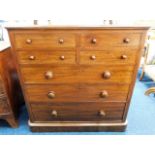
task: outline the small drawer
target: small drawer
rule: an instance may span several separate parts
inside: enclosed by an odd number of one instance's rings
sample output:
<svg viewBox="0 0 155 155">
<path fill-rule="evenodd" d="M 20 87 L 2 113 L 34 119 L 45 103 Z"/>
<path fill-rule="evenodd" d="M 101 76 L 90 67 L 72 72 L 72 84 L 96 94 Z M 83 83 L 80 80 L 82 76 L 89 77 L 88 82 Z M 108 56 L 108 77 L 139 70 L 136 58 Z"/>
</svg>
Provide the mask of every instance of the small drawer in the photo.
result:
<svg viewBox="0 0 155 155">
<path fill-rule="evenodd" d="M 110 103 L 87 103 L 89 102 L 85 103 L 40 103 L 31 103 L 31 108 L 33 115 L 34 121 L 38 122 L 41 121 L 85 121 L 111 121 L 122 120 L 125 103 L 120 103 L 116 102 Z"/>
<path fill-rule="evenodd" d="M 94 32 L 90 31 L 91 32 L 88 32 L 81 34 L 81 38 L 80 41 L 81 45 L 81 49 L 90 50 L 90 49 L 95 50 L 100 50 L 109 49 L 113 47 L 128 47 L 132 46 L 138 49 L 140 44 L 141 34 L 139 33 L 132 33 L 125 31 L 126 32 L 122 31 L 112 32 L 113 31 L 97 32 L 98 31 Z"/>
<path fill-rule="evenodd" d="M 54 65 L 50 67 L 51 66 L 43 67 L 44 66 L 37 67 L 33 66 L 31 67 L 25 66 L 21 66 L 20 68 L 22 77 L 25 84 L 52 84 L 60 84 L 65 83 L 63 84 L 86 83 L 90 84 L 97 83 L 104 83 L 102 84 L 110 83 L 115 84 L 113 83 L 120 84 L 118 83 L 130 84 L 132 80 L 132 78 L 134 66 L 100 66 L 82 66 L 72 65 L 54 66 Z"/>
<path fill-rule="evenodd" d="M 138 51 L 136 50 L 130 50 L 124 49 L 120 50 L 114 49 L 116 50 L 112 50 L 96 51 L 80 51 L 80 64 L 93 64 L 91 65 L 96 64 L 115 65 L 134 65 L 136 63 L 136 59 Z"/>
<path fill-rule="evenodd" d="M 103 102 L 110 102 L 114 101 L 119 102 L 126 102 L 129 89 L 129 85 L 122 84 L 120 85 L 111 85 L 91 84 L 93 85 L 77 84 L 72 85 L 66 84 L 56 84 L 54 85 L 26 85 L 25 88 L 25 92 L 27 96 L 28 101 L 33 102 L 58 102 Z"/>
<path fill-rule="evenodd" d="M 18 59 L 19 63 L 20 64 L 75 64 L 75 59 L 76 59 L 75 55 L 75 51 L 21 51 L 17 52 L 17 54 Z"/>
<path fill-rule="evenodd" d="M 30 33 L 30 32 L 19 34 L 15 34 L 15 48 L 18 50 L 27 49 L 25 50 L 32 49 L 37 49 L 35 50 L 44 49 L 58 49 L 71 48 L 75 48 L 76 44 L 76 36 L 74 34 L 62 32 L 60 31 L 58 32 L 40 33 Z"/>
</svg>

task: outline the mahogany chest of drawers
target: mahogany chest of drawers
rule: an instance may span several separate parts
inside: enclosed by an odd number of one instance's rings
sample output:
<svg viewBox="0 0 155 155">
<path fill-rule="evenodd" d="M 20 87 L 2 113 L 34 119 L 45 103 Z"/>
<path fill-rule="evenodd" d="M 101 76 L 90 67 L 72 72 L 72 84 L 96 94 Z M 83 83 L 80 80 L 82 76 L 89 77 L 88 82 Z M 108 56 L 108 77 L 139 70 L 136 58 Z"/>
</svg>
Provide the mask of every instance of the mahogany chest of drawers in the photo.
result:
<svg viewBox="0 0 155 155">
<path fill-rule="evenodd" d="M 127 124 L 126 119 L 129 106 L 135 82 L 140 59 L 143 48 L 148 27 L 12 27 L 8 29 L 12 46 L 12 53 L 16 62 L 16 64 L 21 83 L 30 117 L 29 124 L 33 132 L 34 131 L 123 131 Z"/>
</svg>

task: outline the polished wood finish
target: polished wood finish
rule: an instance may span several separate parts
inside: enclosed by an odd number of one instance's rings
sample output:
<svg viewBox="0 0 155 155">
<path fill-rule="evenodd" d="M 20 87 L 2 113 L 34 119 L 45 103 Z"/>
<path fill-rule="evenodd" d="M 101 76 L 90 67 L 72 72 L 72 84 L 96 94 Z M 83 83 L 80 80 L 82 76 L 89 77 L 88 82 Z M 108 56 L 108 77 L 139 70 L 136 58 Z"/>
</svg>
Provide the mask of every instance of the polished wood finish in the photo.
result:
<svg viewBox="0 0 155 155">
<path fill-rule="evenodd" d="M 34 117 L 34 121 L 59 121 L 101 121 L 116 120 L 121 122 L 121 120 L 123 116 L 124 107 L 125 103 L 114 102 L 106 103 L 96 102 L 95 104 L 94 102 L 88 103 L 89 102 L 81 103 L 41 103 L 37 102 L 39 103 L 30 103 Z"/>
<path fill-rule="evenodd" d="M 54 66 L 48 66 L 44 67 L 44 66 L 37 67 L 31 66 L 32 67 L 26 66 L 21 66 L 20 69 L 21 73 L 23 77 L 23 80 L 25 84 L 32 84 L 36 83 L 40 84 L 40 83 L 44 84 L 55 83 L 66 83 L 70 84 L 77 83 L 124 83 L 130 84 L 132 80 L 133 70 L 134 70 L 133 66 L 123 66 L 125 67 L 119 66 L 90 66 L 86 65 L 86 66 L 73 65 L 69 66 L 70 65 L 64 66 L 66 65 L 60 66 L 55 65 L 57 66 L 52 65 Z"/>
<path fill-rule="evenodd" d="M 92 122 L 84 121 L 77 121 L 79 122 L 71 121 L 62 121 L 50 123 L 46 122 L 42 123 L 37 122 L 33 123 L 29 121 L 28 123 L 30 127 L 33 132 L 62 132 L 62 128 L 63 126 L 63 131 L 69 131 L 74 132 L 72 131 L 78 132 L 76 131 L 80 132 L 82 131 L 89 132 L 96 131 L 94 132 L 110 131 L 114 131 L 121 132 L 125 130 L 127 126 L 127 121 L 125 122 L 111 122 L 113 123 L 108 122 L 106 123 L 101 121 L 96 122 L 90 121 Z"/>
<path fill-rule="evenodd" d="M 127 59 L 127 56 L 125 55 L 121 55 L 121 59 Z"/>
<path fill-rule="evenodd" d="M 76 44 L 76 39 L 75 35 L 71 33 L 67 33 L 67 34 L 63 32 L 59 31 L 60 32 L 51 32 L 47 34 L 45 33 L 35 34 L 37 33 L 26 33 L 18 34 L 18 32 L 15 36 L 15 46 L 17 50 L 20 50 L 25 49 L 23 50 L 30 49 L 39 49 L 37 50 L 44 49 L 58 49 L 71 48 L 71 49 L 75 48 Z"/>
<path fill-rule="evenodd" d="M 75 53 L 77 52 L 73 51 L 28 51 L 30 52 L 25 51 L 21 51 L 17 53 L 17 54 L 19 61 L 20 64 L 75 64 Z"/>
<path fill-rule="evenodd" d="M 107 91 L 105 90 L 103 90 L 100 94 L 101 97 L 103 98 L 107 98 L 109 95 Z"/>
<path fill-rule="evenodd" d="M 52 79 L 53 77 L 53 72 L 51 71 L 46 71 L 44 77 L 45 75 L 45 79 Z"/>
<path fill-rule="evenodd" d="M 95 31 L 89 31 L 85 33 L 82 33 L 80 40 L 81 44 L 81 49 L 88 50 L 102 50 L 110 48 L 116 49 L 116 47 L 128 47 L 132 46 L 134 47 L 138 47 L 141 37 L 141 35 L 137 33 L 138 34 L 130 33 L 127 31 L 126 31 L 122 33 L 122 31 L 113 32 L 109 31 L 103 32 L 102 30 L 101 32 Z M 130 38 L 126 38 L 127 35 Z"/>
<path fill-rule="evenodd" d="M 82 102 L 112 102 L 117 101 L 117 102 L 121 101 L 122 102 L 126 102 L 129 89 L 129 85 L 128 84 L 118 85 L 110 84 L 112 85 L 98 84 L 88 84 L 90 85 L 84 84 L 71 84 L 73 85 L 65 84 L 57 84 L 51 85 L 47 84 L 49 85 L 26 85 L 25 88 L 25 93 L 26 91 L 28 101 L 33 102 L 75 102 L 73 101 Z M 53 96 L 54 93 L 54 98 Z"/>
<path fill-rule="evenodd" d="M 29 60 L 35 60 L 37 58 L 35 56 L 31 55 L 29 56 Z"/>
<path fill-rule="evenodd" d="M 148 28 L 146 27 L 34 27 L 27 27 L 15 28 L 8 28 L 12 46 L 14 51 L 13 54 L 16 61 L 21 83 L 30 117 L 29 125 L 31 126 L 32 131 L 112 131 L 123 131 L 126 126 L 126 119 L 135 82 L 140 58 Z M 25 42 L 28 38 L 32 42 L 28 44 Z"/>
<path fill-rule="evenodd" d="M 131 43 L 130 42 L 130 39 L 128 38 L 124 38 L 123 42 L 127 44 Z"/>
<path fill-rule="evenodd" d="M 9 123 L 11 127 L 16 128 L 18 127 L 18 123 L 17 120 L 19 112 L 19 109 L 23 102 L 23 99 L 22 92 L 20 87 L 19 80 L 17 75 L 17 71 L 15 67 L 15 63 L 13 57 L 12 59 L 11 50 L 9 46 L 1 51 L 0 52 L 0 119 L 4 119 L 5 120 Z"/>
<path fill-rule="evenodd" d="M 51 99 L 55 98 L 56 94 L 55 96 L 55 92 L 51 91 L 49 92 L 48 92 L 47 96 L 49 96 L 47 97 Z"/>
<path fill-rule="evenodd" d="M 54 117 L 57 117 L 58 115 L 56 110 L 52 110 L 51 114 L 53 118 Z"/>
<path fill-rule="evenodd" d="M 106 117 L 106 115 L 105 111 L 101 110 L 99 112 L 99 116 L 104 117 Z"/>
<path fill-rule="evenodd" d="M 80 64 L 100 65 L 104 64 L 105 65 L 111 65 L 111 61 L 113 64 L 114 65 L 135 65 L 136 63 L 137 51 L 139 51 L 134 49 L 128 50 L 127 48 L 123 48 L 121 49 L 111 50 L 95 51 L 97 50 L 89 51 L 80 51 Z"/>
</svg>

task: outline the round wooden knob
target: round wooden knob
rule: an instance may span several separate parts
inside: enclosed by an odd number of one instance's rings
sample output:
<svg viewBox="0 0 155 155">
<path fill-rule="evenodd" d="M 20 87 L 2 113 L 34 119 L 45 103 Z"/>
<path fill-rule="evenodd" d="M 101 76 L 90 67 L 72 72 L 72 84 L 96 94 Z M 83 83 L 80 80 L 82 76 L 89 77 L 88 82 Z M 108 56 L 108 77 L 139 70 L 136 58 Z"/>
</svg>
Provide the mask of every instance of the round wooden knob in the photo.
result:
<svg viewBox="0 0 155 155">
<path fill-rule="evenodd" d="M 59 39 L 59 43 L 62 44 L 64 43 L 64 40 L 63 39 Z"/>
<path fill-rule="evenodd" d="M 63 60 L 65 59 L 65 56 L 61 55 L 63 56 L 60 56 L 60 59 Z"/>
<path fill-rule="evenodd" d="M 127 55 L 122 55 L 121 58 L 122 59 L 124 60 L 127 59 Z"/>
<path fill-rule="evenodd" d="M 52 110 L 51 114 L 53 117 L 57 117 L 58 115 L 57 111 L 56 110 Z"/>
<path fill-rule="evenodd" d="M 35 60 L 35 56 L 31 55 L 30 57 L 29 55 L 29 60 Z"/>
<path fill-rule="evenodd" d="M 125 43 L 129 43 L 130 41 L 130 39 L 128 38 L 124 38 L 123 42 Z"/>
<path fill-rule="evenodd" d="M 109 71 L 105 71 L 103 74 L 103 76 L 105 79 L 109 79 L 111 77 L 111 73 Z"/>
<path fill-rule="evenodd" d="M 108 97 L 108 92 L 105 90 L 103 90 L 100 94 L 101 97 L 104 98 Z"/>
<path fill-rule="evenodd" d="M 93 38 L 91 41 L 92 44 L 96 44 L 97 40 L 96 38 Z"/>
<path fill-rule="evenodd" d="M 45 78 L 48 79 L 54 78 L 53 77 L 53 72 L 51 71 L 47 71 L 45 74 Z"/>
<path fill-rule="evenodd" d="M 31 44 L 32 42 L 32 40 L 31 39 L 27 39 L 26 42 L 27 44 Z"/>
<path fill-rule="evenodd" d="M 99 116 L 103 117 L 107 115 L 106 114 L 105 111 L 101 110 L 99 112 Z"/>
<path fill-rule="evenodd" d="M 55 93 L 52 91 L 48 93 L 48 98 L 52 99 L 55 98 Z"/>
<path fill-rule="evenodd" d="M 97 56 L 94 55 L 90 56 L 91 61 L 92 60 L 95 60 L 97 58 L 95 57 Z"/>
</svg>

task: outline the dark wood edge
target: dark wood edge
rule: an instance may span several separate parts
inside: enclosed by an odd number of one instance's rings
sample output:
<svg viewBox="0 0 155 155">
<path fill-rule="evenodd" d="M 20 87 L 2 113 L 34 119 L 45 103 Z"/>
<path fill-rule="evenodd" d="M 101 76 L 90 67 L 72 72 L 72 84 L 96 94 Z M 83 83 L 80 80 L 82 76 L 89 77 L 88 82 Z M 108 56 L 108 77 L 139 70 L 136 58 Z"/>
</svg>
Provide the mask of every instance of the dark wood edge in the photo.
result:
<svg viewBox="0 0 155 155">
<path fill-rule="evenodd" d="M 19 65 L 16 53 L 16 49 L 15 51 L 14 46 L 11 46 L 11 52 L 12 56 L 15 61 L 15 65 L 19 78 L 19 80 L 23 94 L 23 95 L 25 102 L 26 107 L 27 107 L 30 119 L 31 120 L 33 120 L 33 118 L 30 105 L 28 104 L 26 103 L 28 103 L 27 98 L 25 94 L 26 94 L 25 91 L 23 83 L 25 83 L 21 80 L 23 80 L 21 76 L 20 70 L 19 67 L 18 63 Z M 9 32 L 8 35 L 9 33 L 10 42 L 11 40 L 11 45 L 12 45 L 16 44 L 14 42 L 14 38 L 13 40 L 14 36 L 14 33 Z"/>
<path fill-rule="evenodd" d="M 125 130 L 127 126 L 127 121 L 119 123 L 111 123 L 87 122 L 62 122 L 44 123 L 33 123 L 29 121 L 28 123 L 32 132 L 78 132 L 85 132 L 83 131 L 90 132 L 107 131 L 117 132 L 121 132 L 125 131 Z"/>
<path fill-rule="evenodd" d="M 144 44 L 146 37 L 146 35 L 147 31 L 146 31 L 142 33 L 141 36 L 141 41 L 139 49 L 140 52 L 137 54 L 137 58 L 136 62 L 137 62 L 135 66 L 135 68 L 133 72 L 133 78 L 132 82 L 130 86 L 130 90 L 128 95 L 127 102 L 125 108 L 123 117 L 123 121 L 125 121 L 127 116 L 130 104 L 132 98 L 133 90 L 134 92 L 134 87 L 136 82 L 138 69 L 139 67 L 141 57 L 143 49 L 144 49 Z"/>
</svg>

